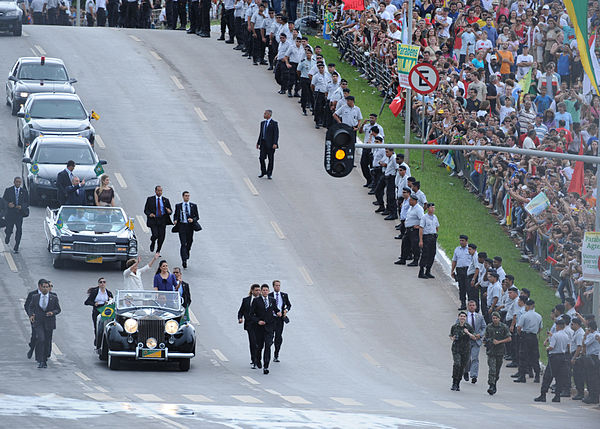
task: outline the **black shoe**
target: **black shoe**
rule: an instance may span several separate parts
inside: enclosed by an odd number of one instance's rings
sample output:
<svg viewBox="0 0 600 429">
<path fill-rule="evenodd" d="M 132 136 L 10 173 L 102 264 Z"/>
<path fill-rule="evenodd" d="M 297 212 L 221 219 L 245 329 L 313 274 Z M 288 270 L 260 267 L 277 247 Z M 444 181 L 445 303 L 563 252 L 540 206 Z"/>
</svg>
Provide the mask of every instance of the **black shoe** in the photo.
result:
<svg viewBox="0 0 600 429">
<path fill-rule="evenodd" d="M 262 60 L 258 63 L 261 65 L 268 65 L 268 62 L 263 60 Z"/>
<path fill-rule="evenodd" d="M 195 31 L 194 31 L 190 29 L 185 32 L 188 34 L 195 34 Z"/>
<path fill-rule="evenodd" d="M 517 368 L 518 366 L 518 364 L 514 362 L 512 362 L 508 364 L 507 363 L 506 368 Z"/>
<path fill-rule="evenodd" d="M 187 261 L 182 261 L 182 264 L 183 268 L 187 268 Z"/>
<path fill-rule="evenodd" d="M 403 234 L 399 234 L 393 238 L 398 239 L 400 240 L 403 239 Z"/>
<path fill-rule="evenodd" d="M 516 372 L 518 373 L 512 374 L 509 376 L 512 378 L 520 378 L 521 376 L 520 372 Z"/>
<path fill-rule="evenodd" d="M 10 240 L 10 236 L 8 234 L 5 238 L 5 243 L 8 244 L 9 244 Z"/>
<path fill-rule="evenodd" d="M 423 271 L 421 268 L 418 275 L 418 278 L 424 279 L 428 279 L 427 278 L 423 272 Z M 464 378 L 465 376 L 465 381 L 468 381 L 469 378 L 468 373 L 465 373 Z"/>
<path fill-rule="evenodd" d="M 391 215 L 391 214 L 387 209 L 382 212 L 381 211 L 381 215 L 386 216 Z"/>
<path fill-rule="evenodd" d="M 155 242 L 153 241 L 151 241 L 150 250 L 150 252 L 153 252 L 155 247 Z"/>
<path fill-rule="evenodd" d="M 456 383 L 456 387 L 455 389 L 456 391 L 460 391 L 460 389 L 459 382 Z"/>
<path fill-rule="evenodd" d="M 280 90 L 276 93 L 280 94 L 284 94 L 286 92 L 282 90 Z"/>
<path fill-rule="evenodd" d="M 320 129 L 320 126 L 316 124 L 315 127 L 315 129 Z"/>
<path fill-rule="evenodd" d="M 453 381 L 451 388 L 452 391 L 456 391 L 458 390 L 457 388 L 457 384 L 454 382 Z"/>
<path fill-rule="evenodd" d="M 272 69 L 273 71 L 273 66 L 269 66 L 267 70 L 271 71 Z"/>
<path fill-rule="evenodd" d="M 554 396 L 551 401 L 556 403 L 559 402 L 560 402 L 560 394 L 559 396 L 558 394 Z"/>
<path fill-rule="evenodd" d="M 46 367 L 45 362 L 38 362 L 38 366 L 36 367 L 40 368 L 44 368 Z"/>
<path fill-rule="evenodd" d="M 15 246 L 13 249 L 14 254 L 15 253 L 19 253 L 19 251 L 18 247 Z"/>
<path fill-rule="evenodd" d="M 272 176 L 270 175 L 269 175 L 266 177 L 270 180 L 272 180 Z"/>
<path fill-rule="evenodd" d="M 250 54 L 244 53 L 242 56 L 242 57 L 247 58 L 251 57 L 250 56 Z"/>
<path fill-rule="evenodd" d="M 251 364 L 251 369 L 257 369 L 257 368 L 256 364 L 252 363 L 254 364 Z"/>
<path fill-rule="evenodd" d="M 536 402 L 546 402 L 546 395 L 547 394 L 543 393 L 541 395 L 533 399 Z"/>
<path fill-rule="evenodd" d="M 292 93 L 288 91 L 287 95 L 290 99 L 291 98 L 293 97 Z"/>
<path fill-rule="evenodd" d="M 374 195 L 375 193 L 375 189 L 374 191 L 373 189 L 369 191 L 368 194 L 369 195 Z"/>
<path fill-rule="evenodd" d="M 414 262 L 412 262 L 408 264 L 407 265 L 407 266 L 412 267 L 417 267 L 419 265 L 418 262 L 412 261 Z"/>
<path fill-rule="evenodd" d="M 263 368 L 263 374 L 267 375 L 268 373 L 269 375 L 269 369 L 265 368 L 264 370 Z"/>
<path fill-rule="evenodd" d="M 383 206 L 380 206 L 379 208 L 375 210 L 375 213 L 379 213 L 384 211 L 385 210 Z"/>
<path fill-rule="evenodd" d="M 256 364 L 256 366 L 260 369 L 262 368 L 262 364 L 259 360 Z"/>
<path fill-rule="evenodd" d="M 273 362 L 280 362 L 279 358 L 277 357 L 276 356 L 273 360 Z"/>
<path fill-rule="evenodd" d="M 530 378 L 533 378 L 534 377 L 534 373 L 533 370 L 530 370 L 528 374 Z"/>
<path fill-rule="evenodd" d="M 477 377 L 472 377 L 471 382 L 472 384 L 476 384 L 477 382 Z"/>
<path fill-rule="evenodd" d="M 241 45 L 239 45 L 233 48 L 235 50 L 241 50 L 243 49 Z"/>
<path fill-rule="evenodd" d="M 580 400 L 584 399 L 584 394 L 578 392 L 574 397 L 573 395 L 572 400 Z"/>
<path fill-rule="evenodd" d="M 224 43 L 229 44 L 234 44 L 234 40 L 228 40 Z"/>
<path fill-rule="evenodd" d="M 400 259 L 396 261 L 395 260 L 394 264 L 399 265 L 406 265 L 406 261 L 401 259 Z"/>
<path fill-rule="evenodd" d="M 599 403 L 599 399 L 598 396 L 596 396 L 592 397 L 592 396 L 588 394 L 588 396 L 582 400 L 583 403 L 588 404 L 597 404 Z"/>
<path fill-rule="evenodd" d="M 435 278 L 434 274 L 433 276 L 429 270 L 426 270 L 425 274 L 426 278 L 430 279 L 434 279 Z"/>
<path fill-rule="evenodd" d="M 303 110 L 303 115 L 306 116 L 307 116 L 307 114 L 306 110 Z"/>
<path fill-rule="evenodd" d="M 258 66 L 258 62 L 254 61 L 253 60 L 253 65 Z"/>
<path fill-rule="evenodd" d="M 258 177 L 259 178 L 261 178 L 265 176 L 266 174 L 265 173 L 261 173 Z"/>
<path fill-rule="evenodd" d="M 513 382 L 518 383 L 526 383 L 526 379 L 523 375 L 522 377 L 519 377 L 513 380 Z"/>
<path fill-rule="evenodd" d="M 301 95 L 297 92 L 294 92 L 293 97 L 299 98 L 300 96 Z"/>
<path fill-rule="evenodd" d="M 224 35 L 220 35 L 222 36 L 217 39 L 219 41 L 224 41 L 225 39 Z"/>
<path fill-rule="evenodd" d="M 469 376 L 468 372 L 466 372 L 463 374 L 463 378 L 465 381 L 469 381 Z"/>
<path fill-rule="evenodd" d="M 385 220 L 396 220 L 397 218 L 398 217 L 392 214 L 388 215 L 388 216 L 383 219 Z"/>
<path fill-rule="evenodd" d="M 540 378 L 539 374 L 537 375 L 536 375 L 534 379 L 534 383 L 540 383 Z"/>
<path fill-rule="evenodd" d="M 34 351 L 34 347 L 30 347 L 27 353 L 27 358 L 30 359 L 31 359 L 32 356 Z"/>
<path fill-rule="evenodd" d="M 202 32 L 198 35 L 201 37 L 206 38 L 210 38 L 210 34 L 208 33 Z"/>
</svg>

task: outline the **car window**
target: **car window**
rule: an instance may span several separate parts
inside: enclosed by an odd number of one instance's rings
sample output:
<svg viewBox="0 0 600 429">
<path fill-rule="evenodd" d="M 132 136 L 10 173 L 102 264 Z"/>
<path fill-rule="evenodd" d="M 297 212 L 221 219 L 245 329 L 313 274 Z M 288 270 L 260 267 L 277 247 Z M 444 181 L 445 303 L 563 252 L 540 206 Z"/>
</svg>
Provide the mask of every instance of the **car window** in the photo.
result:
<svg viewBox="0 0 600 429">
<path fill-rule="evenodd" d="M 61 210 L 59 217 L 63 222 L 63 225 L 73 232 L 88 231 L 93 231 L 99 233 L 117 232 L 125 228 L 126 221 L 121 210 L 112 208 L 100 209 L 83 209 L 66 207 Z"/>
<path fill-rule="evenodd" d="M 66 164 L 68 160 L 73 160 L 79 165 L 91 165 L 95 164 L 93 155 L 91 149 L 85 145 L 40 145 L 34 160 L 39 164 Z"/>
<path fill-rule="evenodd" d="M 13 66 L 11 69 L 10 75 L 13 76 L 17 75 L 16 74 L 16 71 L 19 64 L 19 61 L 17 61 Z"/>
<path fill-rule="evenodd" d="M 39 80 L 62 81 L 68 81 L 68 76 L 65 67 L 61 64 L 55 64 L 47 63 L 43 65 L 39 63 L 23 63 L 19 69 L 18 74 L 18 79 L 23 80 Z"/>
<path fill-rule="evenodd" d="M 86 113 L 80 101 L 76 99 L 37 99 L 29 105 L 29 113 L 32 119 L 70 119 L 83 120 L 87 118 Z"/>
<path fill-rule="evenodd" d="M 35 154 L 38 144 L 36 141 L 35 143 L 33 143 L 30 149 L 29 157 L 30 159 L 34 158 Z"/>
</svg>

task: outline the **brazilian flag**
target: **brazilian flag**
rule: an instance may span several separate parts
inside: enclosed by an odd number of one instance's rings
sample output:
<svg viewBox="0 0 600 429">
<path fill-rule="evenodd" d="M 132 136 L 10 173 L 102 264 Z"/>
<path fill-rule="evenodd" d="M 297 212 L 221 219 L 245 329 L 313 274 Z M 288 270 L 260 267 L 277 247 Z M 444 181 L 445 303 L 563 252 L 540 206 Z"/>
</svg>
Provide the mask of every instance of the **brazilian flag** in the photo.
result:
<svg viewBox="0 0 600 429">
<path fill-rule="evenodd" d="M 37 175 L 39 172 L 39 165 L 37 163 L 33 163 L 30 168 L 30 172 L 35 175 Z"/>
<path fill-rule="evenodd" d="M 115 306 L 114 301 L 113 303 L 99 307 L 98 310 L 100 312 L 102 319 L 106 320 L 110 320 L 114 319 L 114 314 Z"/>
<path fill-rule="evenodd" d="M 182 323 L 185 323 L 190 322 L 189 309 L 187 306 L 185 309 L 185 312 L 181 320 Z"/>
<path fill-rule="evenodd" d="M 98 162 L 94 169 L 94 171 L 97 177 L 103 174 L 104 172 L 104 170 L 101 163 L 99 162 Z"/>
</svg>

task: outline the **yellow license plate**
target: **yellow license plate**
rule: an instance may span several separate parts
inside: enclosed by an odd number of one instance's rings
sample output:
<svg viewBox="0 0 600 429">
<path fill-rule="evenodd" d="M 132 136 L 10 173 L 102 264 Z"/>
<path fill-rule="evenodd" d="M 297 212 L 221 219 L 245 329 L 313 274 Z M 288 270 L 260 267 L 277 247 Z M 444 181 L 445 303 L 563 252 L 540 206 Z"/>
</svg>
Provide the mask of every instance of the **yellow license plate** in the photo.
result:
<svg viewBox="0 0 600 429">
<path fill-rule="evenodd" d="M 152 359 L 164 359 L 164 350 L 160 349 L 141 349 L 141 358 Z"/>
<path fill-rule="evenodd" d="M 86 262 L 88 263 L 97 264 L 101 264 L 103 260 L 102 256 L 87 256 L 86 258 Z"/>
</svg>

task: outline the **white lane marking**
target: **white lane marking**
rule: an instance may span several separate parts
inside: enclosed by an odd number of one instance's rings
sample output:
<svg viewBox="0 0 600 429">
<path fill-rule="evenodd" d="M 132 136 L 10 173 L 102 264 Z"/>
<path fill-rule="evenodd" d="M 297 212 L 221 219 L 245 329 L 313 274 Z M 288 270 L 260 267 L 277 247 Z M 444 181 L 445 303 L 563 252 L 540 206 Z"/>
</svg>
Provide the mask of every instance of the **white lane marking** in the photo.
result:
<svg viewBox="0 0 600 429">
<path fill-rule="evenodd" d="M 55 355 L 59 356 L 63 354 L 56 344 L 56 343 L 53 342 L 52 345 L 52 351 Z"/>
<path fill-rule="evenodd" d="M 183 90 L 184 88 L 184 87 L 181 82 L 176 76 L 172 75 L 170 77 L 173 82 L 178 89 Z"/>
<path fill-rule="evenodd" d="M 108 395 L 104 393 L 86 392 L 84 394 L 92 399 L 99 401 L 112 401 L 113 399 Z"/>
<path fill-rule="evenodd" d="M 82 379 L 82 380 L 87 381 L 91 381 L 91 378 L 90 378 L 86 375 L 79 371 L 76 371 L 75 374 L 76 375 Z"/>
<path fill-rule="evenodd" d="M 196 394 L 192 394 L 188 395 L 184 394 L 182 396 L 194 402 L 213 402 L 213 400 L 203 395 Z"/>
<path fill-rule="evenodd" d="M 411 408 L 416 407 L 412 404 L 408 403 L 401 400 L 391 399 L 383 399 L 383 401 L 391 405 L 402 408 Z"/>
<path fill-rule="evenodd" d="M 129 35 L 129 37 L 133 40 L 137 42 L 142 42 L 140 41 L 142 40 L 137 37 L 133 35 Z"/>
<path fill-rule="evenodd" d="M 284 236 L 283 232 L 277 223 L 278 222 L 272 221 L 271 220 L 271 225 L 275 231 L 275 232 L 280 239 L 285 239 L 285 234 Z"/>
<path fill-rule="evenodd" d="M 260 384 L 259 382 L 251 377 L 247 376 L 242 376 L 243 380 L 244 379 L 251 384 L 256 385 Z"/>
<path fill-rule="evenodd" d="M 244 177 L 244 181 L 252 194 L 252 195 L 256 196 L 259 194 L 257 190 L 253 184 L 248 177 Z"/>
<path fill-rule="evenodd" d="M 190 308 L 189 313 L 190 319 L 193 324 L 198 325 L 199 325 L 199 322 L 197 318 L 191 309 Z"/>
<path fill-rule="evenodd" d="M 118 192 L 114 191 L 114 196 L 117 201 L 121 201 L 120 194 L 119 196 Z"/>
<path fill-rule="evenodd" d="M 107 393 L 108 393 L 108 390 L 100 386 L 96 385 L 93 387 L 100 392 Z"/>
<path fill-rule="evenodd" d="M 197 107 L 194 107 L 195 112 L 196 112 L 200 119 L 204 121 L 208 121 L 208 119 L 200 108 L 200 107 L 195 106 Z"/>
<path fill-rule="evenodd" d="M 530 406 L 546 411 L 553 412 L 558 412 L 565 413 L 566 411 L 562 409 L 558 408 L 555 407 L 551 405 L 537 404 L 530 404 Z"/>
<path fill-rule="evenodd" d="M 30 48 L 31 52 L 32 50 L 33 55 L 37 57 L 38 55 L 38 53 L 33 49 L 35 48 Z"/>
<path fill-rule="evenodd" d="M 150 54 L 157 60 L 162 60 L 162 59 L 155 51 L 151 50 L 150 49 Z"/>
<path fill-rule="evenodd" d="M 307 267 L 301 266 L 299 269 L 307 285 L 310 286 L 314 284 L 306 268 Z"/>
<path fill-rule="evenodd" d="M 482 406 L 483 405 L 492 409 L 504 411 L 508 411 L 512 409 L 511 408 L 505 405 L 500 403 L 496 403 L 482 402 Z"/>
<path fill-rule="evenodd" d="M 46 55 L 46 51 L 39 45 L 35 45 L 35 47 L 39 52 L 41 56 L 45 56 Z"/>
<path fill-rule="evenodd" d="M 464 407 L 456 403 L 449 401 L 431 401 L 434 403 L 444 408 L 451 409 L 464 409 Z"/>
<path fill-rule="evenodd" d="M 363 353 L 362 356 L 373 365 L 377 367 L 382 367 L 382 365 L 368 353 Z"/>
<path fill-rule="evenodd" d="M 4 251 L 3 254 L 6 259 L 8 264 L 11 271 L 16 273 L 18 270 L 14 260 L 11 253 L 8 251 Z"/>
<path fill-rule="evenodd" d="M 253 396 L 247 395 L 232 395 L 232 398 L 244 403 L 255 403 L 253 404 L 263 403 L 263 401 Z"/>
<path fill-rule="evenodd" d="M 331 312 L 331 316 L 334 322 L 338 328 L 343 329 L 345 328 L 345 326 L 342 322 L 338 317 L 336 314 L 332 313 Z"/>
<path fill-rule="evenodd" d="M 141 215 L 136 215 L 136 218 L 144 233 L 148 233 L 149 231 L 149 229 L 146 225 L 144 219 Z"/>
<path fill-rule="evenodd" d="M 134 394 L 134 395 L 143 401 L 150 402 L 162 402 L 163 400 L 159 397 L 157 395 L 151 394 L 146 394 L 142 393 L 140 394 Z"/>
<path fill-rule="evenodd" d="M 152 414 L 151 417 L 152 417 L 163 422 L 180 429 L 188 429 L 188 427 L 165 417 L 157 414 Z"/>
<path fill-rule="evenodd" d="M 106 147 L 100 135 L 96 134 L 94 141 L 95 141 L 95 145 L 97 144 L 99 148 L 103 149 L 107 148 Z"/>
<path fill-rule="evenodd" d="M 229 360 L 220 350 L 216 349 L 212 349 L 213 353 L 222 361 L 224 362 L 228 362 Z"/>
<path fill-rule="evenodd" d="M 313 403 L 299 396 L 281 396 L 282 399 L 293 404 L 311 404 Z"/>
<path fill-rule="evenodd" d="M 115 172 L 114 175 L 118 182 L 121 187 L 121 188 L 125 189 L 127 188 L 127 184 L 124 179 L 123 177 L 119 172 Z"/>
<path fill-rule="evenodd" d="M 266 392 L 277 396 L 281 396 L 282 395 L 278 392 L 272 389 L 265 389 Z"/>
<path fill-rule="evenodd" d="M 231 156 L 232 156 L 232 153 L 224 141 L 220 140 L 218 140 L 218 143 L 222 149 L 225 153 L 226 155 Z"/>
<path fill-rule="evenodd" d="M 351 398 L 339 397 L 331 397 L 332 400 L 337 402 L 343 405 L 350 406 L 359 406 L 363 405 L 363 404 Z"/>
</svg>

